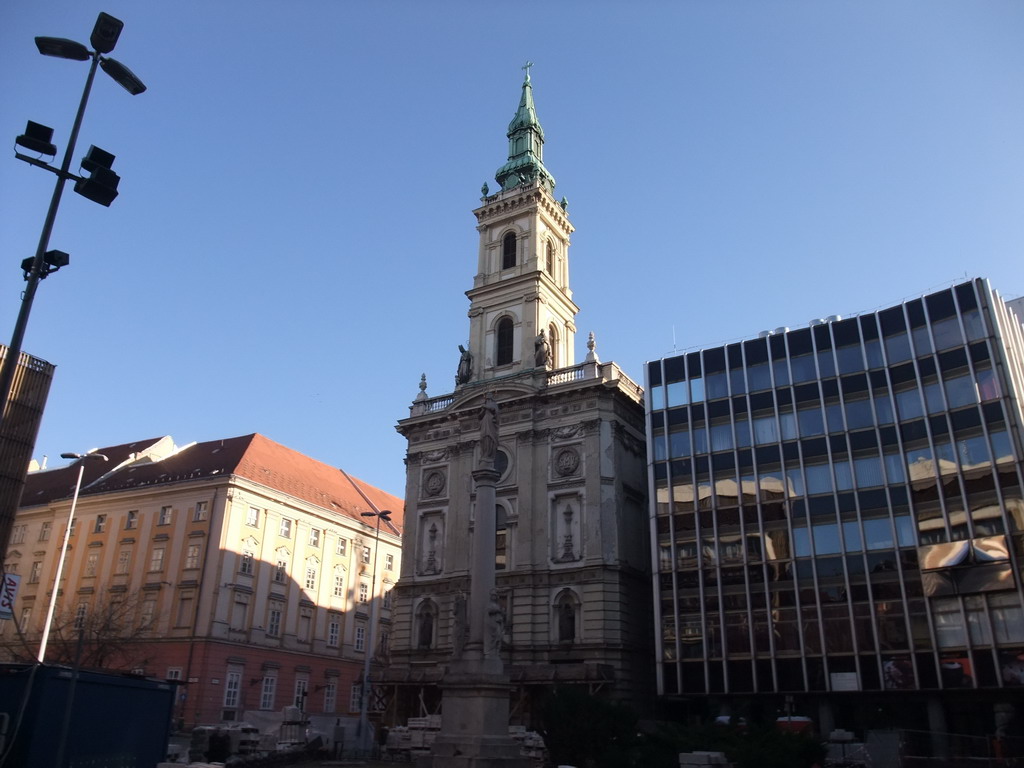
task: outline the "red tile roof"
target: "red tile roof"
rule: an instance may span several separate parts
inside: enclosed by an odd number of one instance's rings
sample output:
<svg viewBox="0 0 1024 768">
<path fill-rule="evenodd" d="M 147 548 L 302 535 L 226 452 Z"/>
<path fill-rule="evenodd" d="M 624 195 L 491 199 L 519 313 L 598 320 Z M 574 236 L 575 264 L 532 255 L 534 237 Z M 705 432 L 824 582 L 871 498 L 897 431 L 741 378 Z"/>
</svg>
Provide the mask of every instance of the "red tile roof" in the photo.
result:
<svg viewBox="0 0 1024 768">
<path fill-rule="evenodd" d="M 162 460 L 149 462 L 144 460 L 124 467 L 92 485 L 101 475 L 142 448 L 130 447 L 152 445 L 157 440 L 98 450 L 111 458 L 109 463 L 87 461 L 81 494 L 88 495 L 219 476 L 235 475 L 351 518 L 360 518 L 361 512 L 374 511 L 367 498 L 380 510 L 390 510 L 395 532 L 401 533 L 404 507 L 403 501 L 339 470 L 277 443 L 258 433 L 244 436 L 198 443 L 185 447 Z M 30 475 L 21 506 L 31 506 L 71 495 L 77 475 L 77 465 Z M 363 522 L 374 523 L 367 517 Z"/>
</svg>

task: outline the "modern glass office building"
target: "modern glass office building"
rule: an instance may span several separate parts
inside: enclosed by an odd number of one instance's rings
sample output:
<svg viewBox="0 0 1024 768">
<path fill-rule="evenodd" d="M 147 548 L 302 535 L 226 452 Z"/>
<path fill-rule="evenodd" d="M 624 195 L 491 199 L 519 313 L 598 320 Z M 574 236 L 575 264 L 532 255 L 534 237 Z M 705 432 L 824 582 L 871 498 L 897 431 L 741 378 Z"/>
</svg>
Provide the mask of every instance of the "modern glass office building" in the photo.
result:
<svg viewBox="0 0 1024 768">
<path fill-rule="evenodd" d="M 647 363 L 647 420 L 659 693 L 665 701 L 716 703 L 727 713 L 795 711 L 818 720 L 820 729 L 888 726 L 991 734 L 1011 703 L 1024 695 L 1024 619 L 1020 565 L 1024 558 L 1021 440 L 1024 345 L 1021 324 L 985 280 L 978 279 L 877 312 L 846 319 L 831 317 L 794 330 L 781 328 L 752 339 Z"/>
</svg>

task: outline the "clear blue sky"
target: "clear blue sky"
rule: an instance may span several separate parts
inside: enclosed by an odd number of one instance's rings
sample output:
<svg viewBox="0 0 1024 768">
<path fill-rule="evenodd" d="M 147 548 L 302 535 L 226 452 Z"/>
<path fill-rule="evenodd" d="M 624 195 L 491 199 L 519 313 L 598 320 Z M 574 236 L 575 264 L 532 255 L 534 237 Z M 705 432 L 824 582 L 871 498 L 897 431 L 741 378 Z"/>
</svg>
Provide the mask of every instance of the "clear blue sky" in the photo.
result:
<svg viewBox="0 0 1024 768">
<path fill-rule="evenodd" d="M 170 433 L 180 443 L 257 432 L 403 496 L 405 443 L 394 430 L 426 372 L 431 396 L 451 391 L 477 257 L 474 209 L 482 185 L 506 159 L 505 129 L 517 106 L 524 60 L 532 59 L 535 100 L 546 135 L 545 158 L 575 224 L 570 278 L 578 306 L 577 360 L 593 330 L 600 354 L 640 381 L 643 362 L 680 350 L 754 336 L 763 329 L 875 309 L 970 276 L 986 276 L 1008 298 L 1024 294 L 1024 2 L 913 1 L 446 2 L 236 1 L 8 0 L 0 8 L 0 133 L 12 144 L 28 118 L 55 127 L 58 146 L 66 141 L 88 65 L 39 56 L 35 34 L 86 40 L 101 9 L 126 22 L 114 55 L 144 79 L 150 91 L 134 98 L 99 73 L 76 155 L 93 143 L 116 154 L 122 194 L 108 210 L 66 191 L 50 247 L 71 252 L 72 265 L 41 283 L 24 348 L 58 366 L 35 456 L 39 457 Z M 0 340 L 9 341 L 23 284 L 18 264 L 35 249 L 54 178 L 10 156 L 0 163 Z"/>
</svg>

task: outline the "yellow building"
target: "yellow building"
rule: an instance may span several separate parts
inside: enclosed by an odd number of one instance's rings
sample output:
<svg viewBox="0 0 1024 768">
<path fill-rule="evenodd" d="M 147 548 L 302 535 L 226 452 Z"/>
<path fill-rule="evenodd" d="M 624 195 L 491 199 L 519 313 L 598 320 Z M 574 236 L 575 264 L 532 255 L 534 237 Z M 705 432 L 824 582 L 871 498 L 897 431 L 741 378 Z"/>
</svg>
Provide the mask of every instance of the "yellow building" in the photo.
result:
<svg viewBox="0 0 1024 768">
<path fill-rule="evenodd" d="M 6 555 L 6 569 L 23 577 L 12 621 L 1 622 L 0 647 L 7 658 L 30 659 L 36 657 L 80 465 L 84 474 L 46 656 L 47 663 L 72 663 L 77 655 L 81 664 L 181 681 L 176 714 L 183 725 L 245 720 L 270 725 L 285 706 L 294 705 L 332 725 L 339 716 L 357 715 L 367 652 L 375 665 L 386 661 L 390 622 L 390 590 L 399 573 L 403 501 L 258 434 L 175 447 L 170 436 L 100 449 L 107 461 L 87 457 L 65 467 L 30 474 Z M 389 510 L 389 522 L 375 515 Z"/>
</svg>

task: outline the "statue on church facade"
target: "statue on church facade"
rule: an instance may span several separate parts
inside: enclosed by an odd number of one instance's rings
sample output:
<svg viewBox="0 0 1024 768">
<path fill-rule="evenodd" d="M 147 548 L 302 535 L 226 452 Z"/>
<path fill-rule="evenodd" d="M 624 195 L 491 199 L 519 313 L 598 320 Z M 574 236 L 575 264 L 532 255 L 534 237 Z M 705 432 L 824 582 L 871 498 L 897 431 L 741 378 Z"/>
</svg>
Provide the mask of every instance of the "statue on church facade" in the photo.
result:
<svg viewBox="0 0 1024 768">
<path fill-rule="evenodd" d="M 540 333 L 535 340 L 535 366 L 548 368 L 551 367 L 552 359 L 550 344 L 546 337 L 544 329 L 541 329 Z"/>
<path fill-rule="evenodd" d="M 460 354 L 460 358 L 457 369 L 457 373 L 455 378 L 457 386 L 467 383 L 472 379 L 472 353 L 460 344 L 459 346 Z"/>
<path fill-rule="evenodd" d="M 492 589 L 487 609 L 486 632 L 484 654 L 485 658 L 496 657 L 500 655 L 505 629 L 505 615 L 498 598 L 498 589 Z"/>
<path fill-rule="evenodd" d="M 492 395 L 488 393 L 485 397 L 480 416 L 480 448 L 478 468 L 483 469 L 493 469 L 497 448 L 498 429 L 497 424 L 497 415 L 498 407 Z"/>
</svg>

